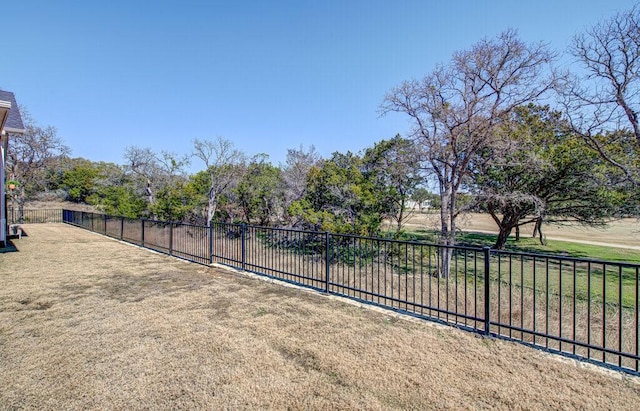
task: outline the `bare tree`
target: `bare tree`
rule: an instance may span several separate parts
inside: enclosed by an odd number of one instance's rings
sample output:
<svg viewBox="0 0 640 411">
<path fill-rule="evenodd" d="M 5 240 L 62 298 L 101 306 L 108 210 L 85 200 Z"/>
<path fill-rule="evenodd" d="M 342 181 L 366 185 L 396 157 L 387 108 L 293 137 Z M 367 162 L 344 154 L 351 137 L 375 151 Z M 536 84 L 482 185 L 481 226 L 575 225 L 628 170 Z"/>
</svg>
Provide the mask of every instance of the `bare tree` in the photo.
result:
<svg viewBox="0 0 640 411">
<path fill-rule="evenodd" d="M 157 155 L 152 149 L 133 146 L 127 148 L 124 156 L 127 162 L 127 167 L 133 175 L 137 176 L 140 181 L 149 205 L 154 206 L 158 190 L 166 187 L 176 182 L 177 179 L 184 177 L 185 169 L 189 163 L 189 158 L 185 156 L 180 157 L 176 154 L 164 151 Z"/>
<path fill-rule="evenodd" d="M 156 178 L 159 174 L 159 170 L 155 153 L 149 148 L 142 148 L 134 146 L 132 147 L 128 147 L 125 151 L 124 157 L 127 162 L 128 169 L 143 182 L 145 196 L 149 205 L 153 205 L 155 201 L 155 196 L 157 179 Z"/>
<path fill-rule="evenodd" d="M 185 168 L 189 166 L 190 162 L 190 158 L 186 155 L 180 156 L 175 153 L 163 150 L 157 158 L 160 168 L 170 183 L 175 182 L 175 180 L 185 177 Z"/>
<path fill-rule="evenodd" d="M 460 212 L 457 202 L 457 195 L 468 176 L 478 153 L 498 137 L 498 127 L 515 107 L 538 99 L 554 85 L 550 65 L 555 57 L 545 44 L 526 44 L 519 39 L 515 31 L 507 30 L 493 40 L 485 39 L 474 45 L 471 49 L 455 53 L 450 64 L 439 66 L 421 80 L 406 81 L 388 93 L 382 105 L 382 113 L 399 112 L 410 116 L 413 126 L 410 135 L 423 145 L 425 154 L 423 159 L 437 178 L 441 203 L 441 237 L 443 245 L 450 246 L 455 244 L 456 219 Z M 451 255 L 448 248 L 443 248 L 443 276 L 447 277 Z"/>
<path fill-rule="evenodd" d="M 238 173 L 238 167 L 245 162 L 245 155 L 241 152 L 235 149 L 232 142 L 221 137 L 218 137 L 214 140 L 203 140 L 195 139 L 193 143 L 194 147 L 193 155 L 203 161 L 207 169 L 210 179 L 210 185 L 208 193 L 207 216 L 207 224 L 210 224 L 217 210 L 219 200 L 221 195 L 231 189 L 238 181 L 241 176 Z"/>
<path fill-rule="evenodd" d="M 26 128 L 25 134 L 10 134 L 9 145 L 7 153 L 7 178 L 18 183 L 15 189 L 8 193 L 14 204 L 18 205 L 20 216 L 22 216 L 24 205 L 29 196 L 45 189 L 47 170 L 52 168 L 59 159 L 69 154 L 70 150 L 58 135 L 55 127 L 49 126 L 44 128 L 37 126 L 25 108 L 21 108 Z"/>
<path fill-rule="evenodd" d="M 285 206 L 286 209 L 294 202 L 303 198 L 307 189 L 307 177 L 313 166 L 320 166 L 322 161 L 321 157 L 312 144 L 306 151 L 302 145 L 297 149 L 288 149 L 285 163 L 282 167 L 282 178 L 284 186 Z"/>
<path fill-rule="evenodd" d="M 638 170 L 633 167 L 627 154 L 617 148 L 627 141 L 617 141 L 626 134 L 614 132 L 623 128 L 630 129 L 635 138 L 637 149 L 640 149 L 640 126 L 639 122 L 640 98 L 640 6 L 636 5 L 629 10 L 621 12 L 593 26 L 574 38 L 569 51 L 576 59 L 582 70 L 581 74 L 573 74 L 560 90 L 565 113 L 571 123 L 573 130 L 581 135 L 589 146 L 595 150 L 607 161 L 625 173 L 629 181 L 640 184 L 640 176 Z"/>
</svg>

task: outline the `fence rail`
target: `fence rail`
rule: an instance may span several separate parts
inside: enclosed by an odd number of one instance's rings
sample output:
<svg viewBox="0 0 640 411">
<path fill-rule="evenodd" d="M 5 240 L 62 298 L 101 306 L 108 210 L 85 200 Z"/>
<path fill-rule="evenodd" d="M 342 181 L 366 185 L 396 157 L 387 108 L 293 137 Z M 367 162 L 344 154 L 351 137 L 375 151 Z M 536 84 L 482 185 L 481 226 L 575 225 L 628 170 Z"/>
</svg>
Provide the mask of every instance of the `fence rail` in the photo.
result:
<svg viewBox="0 0 640 411">
<path fill-rule="evenodd" d="M 63 209 L 24 209 L 22 210 L 9 207 L 7 210 L 7 223 L 10 224 L 35 223 L 59 223 L 63 222 L 62 213 L 63 215 Z"/>
<path fill-rule="evenodd" d="M 640 265 L 548 255 L 491 250 L 487 248 L 453 247 L 425 243 L 236 224 L 216 223 L 206 226 L 109 216 L 102 214 L 63 210 L 64 222 L 174 256 L 203 264 L 217 262 L 318 290 L 487 334 L 513 340 L 639 375 L 640 347 L 639 319 Z"/>
</svg>

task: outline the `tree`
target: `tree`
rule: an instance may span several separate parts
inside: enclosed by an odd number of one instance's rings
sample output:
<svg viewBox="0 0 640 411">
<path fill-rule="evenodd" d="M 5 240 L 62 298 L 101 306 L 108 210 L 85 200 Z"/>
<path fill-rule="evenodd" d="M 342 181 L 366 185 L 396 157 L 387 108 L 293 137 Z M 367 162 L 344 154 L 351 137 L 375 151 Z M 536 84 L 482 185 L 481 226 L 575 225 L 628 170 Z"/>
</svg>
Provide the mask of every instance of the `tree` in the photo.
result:
<svg viewBox="0 0 640 411">
<path fill-rule="evenodd" d="M 381 197 L 381 201 L 385 203 L 388 210 L 386 217 L 396 222 L 396 231 L 400 232 L 405 222 L 411 216 L 411 210 L 407 210 L 407 203 L 413 191 L 424 179 L 421 173 L 419 146 L 412 140 L 403 139 L 400 135 L 396 135 L 393 139 L 380 141 L 371 148 L 367 149 L 364 156 L 364 168 L 373 180 L 376 186 L 376 191 Z"/>
<path fill-rule="evenodd" d="M 90 194 L 86 196 L 85 201 L 93 206 L 97 209 L 111 215 L 123 216 L 133 218 L 140 218 L 147 209 L 147 203 L 143 195 L 137 191 L 133 176 L 127 172 L 126 167 L 111 163 L 103 162 L 91 163 L 97 174 L 93 180 L 93 186 Z"/>
<path fill-rule="evenodd" d="M 288 210 L 292 203 L 301 199 L 305 196 L 307 188 L 307 176 L 312 168 L 321 166 L 322 160 L 312 144 L 307 151 L 301 146 L 297 149 L 288 149 L 285 164 L 281 167 L 282 171 L 282 179 L 284 194 L 284 209 Z M 298 220 L 290 222 L 293 227 L 302 222 Z M 288 218 L 292 216 L 287 213 Z"/>
<path fill-rule="evenodd" d="M 159 220 L 168 221 L 184 221 L 193 208 L 192 199 L 189 194 L 184 180 L 175 181 L 171 184 L 167 184 L 158 191 L 157 199 L 152 208 L 152 212 Z"/>
<path fill-rule="evenodd" d="M 542 222 L 561 223 L 569 221 L 591 226 L 604 225 L 607 218 L 612 217 L 623 201 L 625 195 L 615 189 L 608 166 L 597 154 L 586 147 L 561 118 L 561 113 L 550 110 L 548 106 L 522 106 L 515 110 L 504 134 L 506 141 L 500 148 L 486 149 L 483 155 L 491 160 L 482 163 L 474 174 L 476 195 L 483 210 L 489 213 L 498 226 L 499 232 L 494 248 L 503 249 L 512 230 L 525 224 L 535 222 L 542 243 L 543 239 L 541 228 Z"/>
<path fill-rule="evenodd" d="M 479 152 L 499 139 L 498 129 L 516 107 L 538 99 L 554 85 L 553 79 L 547 77 L 554 57 L 545 44 L 526 44 L 517 38 L 515 31 L 507 30 L 495 39 L 481 41 L 468 50 L 455 53 L 450 64 L 439 66 L 420 81 L 406 81 L 388 93 L 382 105 L 382 113 L 399 112 L 409 116 L 413 125 L 410 135 L 422 145 L 425 154 L 423 160 L 437 178 L 441 203 L 441 239 L 443 246 L 455 245 L 456 219 L 461 211 L 457 203 L 458 193 L 471 171 L 471 167 Z M 445 247 L 443 253 L 442 276 L 447 277 L 451 258 L 449 248 Z"/>
<path fill-rule="evenodd" d="M 157 201 L 150 209 L 153 215 L 160 219 L 167 221 L 181 221 L 188 213 L 190 206 L 190 202 L 184 190 L 187 179 L 185 169 L 189 164 L 190 160 L 187 156 L 179 157 L 175 154 L 162 150 L 161 154 L 157 157 L 161 173 L 159 188 L 157 194 Z"/>
<path fill-rule="evenodd" d="M 203 170 L 189 176 L 184 188 L 185 194 L 190 199 L 191 209 L 185 219 L 194 224 L 201 225 L 206 225 L 208 198 L 208 194 L 210 187 L 209 181 L 210 179 L 208 172 Z"/>
<path fill-rule="evenodd" d="M 59 180 L 57 186 L 66 191 L 69 200 L 76 202 L 82 203 L 86 202 L 88 197 L 95 192 L 96 186 L 96 180 L 99 174 L 99 170 L 92 161 L 81 158 L 62 160 L 60 165 Z"/>
<path fill-rule="evenodd" d="M 254 157 L 251 161 L 236 188 L 238 195 L 238 199 L 243 210 L 245 221 L 250 224 L 253 221 L 257 221 L 259 225 L 264 226 L 270 225 L 271 221 L 282 220 L 283 208 L 283 194 L 281 176 L 281 170 L 268 162 L 268 155 L 261 154 Z"/>
<path fill-rule="evenodd" d="M 144 197 L 142 197 L 137 194 L 132 182 L 128 181 L 121 184 L 102 186 L 95 193 L 88 197 L 87 201 L 98 209 L 107 214 L 132 218 L 139 218 L 144 214 L 147 209 L 147 204 Z"/>
<path fill-rule="evenodd" d="M 289 209 L 290 214 L 304 221 L 304 226 L 312 230 L 316 230 L 363 235 L 373 235 L 377 233 L 382 222 L 384 210 L 374 184 L 363 172 L 363 162 L 360 157 L 350 152 L 344 154 L 336 152 L 319 167 L 312 167 L 308 175 L 306 192 L 303 198 L 293 202 Z"/>
<path fill-rule="evenodd" d="M 35 194 L 46 188 L 46 179 L 47 171 L 55 167 L 56 162 L 67 155 L 70 151 L 57 134 L 57 130 L 53 126 L 39 127 L 29 115 L 26 109 L 21 108 L 26 130 L 25 134 L 11 134 L 9 138 L 9 146 L 7 152 L 7 179 L 17 182 L 17 187 L 8 193 L 13 203 L 17 205 L 21 217 L 23 212 L 25 201 Z"/>
<path fill-rule="evenodd" d="M 194 148 L 193 155 L 203 161 L 206 167 L 206 171 L 209 177 L 209 184 L 207 195 L 207 224 L 210 224 L 215 215 L 222 195 L 229 192 L 237 183 L 241 175 L 239 172 L 240 167 L 245 163 L 245 158 L 244 154 L 235 149 L 232 142 L 221 137 L 219 137 L 214 140 L 194 140 Z"/>
<path fill-rule="evenodd" d="M 135 178 L 138 192 L 143 193 L 147 200 L 147 208 L 154 216 L 158 217 L 157 210 L 163 210 L 161 214 L 167 216 L 166 206 L 173 202 L 164 200 L 162 207 L 156 204 L 159 194 L 166 196 L 172 192 L 172 187 L 174 188 L 185 181 L 184 169 L 189 164 L 189 160 L 187 156 L 180 157 L 175 154 L 165 151 L 163 151 L 159 154 L 154 153 L 150 148 L 142 148 L 133 146 L 126 149 L 125 154 L 128 169 Z"/>
<path fill-rule="evenodd" d="M 429 206 L 435 209 L 439 209 L 439 196 L 430 192 L 429 190 L 423 187 L 418 187 L 413 190 L 410 198 L 418 204 L 419 210 L 421 213 L 423 210 L 423 204 L 428 201 Z"/>
<path fill-rule="evenodd" d="M 149 206 L 153 205 L 155 201 L 156 186 L 158 183 L 160 173 L 156 155 L 150 148 L 144 148 L 134 146 L 126 148 L 124 157 L 127 162 L 127 166 L 131 173 L 139 180 L 146 198 Z"/>
<path fill-rule="evenodd" d="M 560 90 L 565 114 L 574 132 L 582 136 L 586 143 L 608 162 L 622 171 L 628 179 L 636 185 L 640 184 L 640 170 L 630 162 L 627 154 L 616 149 L 618 145 L 625 144 L 617 139 L 624 136 L 614 131 L 624 128 L 628 129 L 635 139 L 636 147 L 640 147 L 640 126 L 639 121 L 640 101 L 639 97 L 640 91 L 640 6 L 636 5 L 630 9 L 603 20 L 575 37 L 569 51 L 576 59 L 583 71 L 579 74 L 573 74 Z"/>
</svg>

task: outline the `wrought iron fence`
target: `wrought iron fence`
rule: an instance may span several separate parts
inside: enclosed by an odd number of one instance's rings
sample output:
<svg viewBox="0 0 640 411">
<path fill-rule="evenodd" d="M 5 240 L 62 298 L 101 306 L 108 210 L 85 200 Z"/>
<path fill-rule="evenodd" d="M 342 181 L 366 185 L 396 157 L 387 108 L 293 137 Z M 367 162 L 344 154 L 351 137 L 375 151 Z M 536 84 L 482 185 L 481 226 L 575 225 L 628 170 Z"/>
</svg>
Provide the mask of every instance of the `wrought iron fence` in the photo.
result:
<svg viewBox="0 0 640 411">
<path fill-rule="evenodd" d="M 557 256 L 493 250 L 473 247 L 446 247 L 434 244 L 238 224 L 215 223 L 207 227 L 187 224 L 146 220 L 135 220 L 92 213 L 63 210 L 64 222 L 201 264 L 220 263 L 326 292 L 490 335 L 514 340 L 639 375 L 639 303 L 640 265 Z"/>
<path fill-rule="evenodd" d="M 10 206 L 7 210 L 7 223 L 10 224 L 37 223 L 59 223 L 63 222 L 62 215 L 62 209 L 15 209 Z"/>
</svg>

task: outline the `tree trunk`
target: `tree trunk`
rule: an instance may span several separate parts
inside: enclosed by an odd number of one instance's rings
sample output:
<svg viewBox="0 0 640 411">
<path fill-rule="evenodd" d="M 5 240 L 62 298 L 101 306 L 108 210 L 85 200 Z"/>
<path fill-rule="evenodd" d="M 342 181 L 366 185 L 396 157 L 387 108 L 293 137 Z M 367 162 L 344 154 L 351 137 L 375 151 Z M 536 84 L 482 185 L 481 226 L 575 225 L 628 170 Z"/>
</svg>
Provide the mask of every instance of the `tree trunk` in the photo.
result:
<svg viewBox="0 0 640 411">
<path fill-rule="evenodd" d="M 148 178 L 147 180 L 145 190 L 147 197 L 148 204 L 151 206 L 153 205 L 155 201 L 153 192 L 152 187 L 151 181 Z"/>
<path fill-rule="evenodd" d="M 402 225 L 404 217 L 404 206 L 401 206 L 400 209 L 397 221 L 397 225 L 396 232 L 399 233 L 402 229 Z"/>
<path fill-rule="evenodd" d="M 441 207 L 440 211 L 441 215 L 441 266 L 438 274 L 442 278 L 449 278 L 450 272 L 450 268 L 453 252 L 454 238 L 455 232 L 454 199 L 449 187 L 447 187 L 441 190 Z"/>
<path fill-rule="evenodd" d="M 519 228 L 520 216 L 518 212 L 514 210 L 505 210 L 501 218 L 499 218 L 494 209 L 490 208 L 489 212 L 499 228 L 499 233 L 493 248 L 500 250 L 504 248 L 511 232 L 515 229 L 516 231 L 516 240 L 519 240 Z"/>
<path fill-rule="evenodd" d="M 543 222 L 541 217 L 540 217 L 536 219 L 536 220 L 532 236 L 534 238 L 538 235 L 539 239 L 541 245 L 546 245 L 546 241 L 543 234 L 542 229 L 542 224 Z"/>
<path fill-rule="evenodd" d="M 496 242 L 494 246 L 494 249 L 500 250 L 504 249 L 505 246 L 509 236 L 512 230 L 512 226 L 500 226 L 499 229 L 499 233 Z"/>
<path fill-rule="evenodd" d="M 539 239 L 541 245 L 546 245 L 546 240 L 543 234 L 542 227 L 542 220 L 540 220 L 538 229 Z"/>
<path fill-rule="evenodd" d="M 208 205 L 207 210 L 207 225 L 211 226 L 214 215 L 215 215 L 217 203 L 215 196 L 213 198 L 209 197 Z"/>
</svg>

